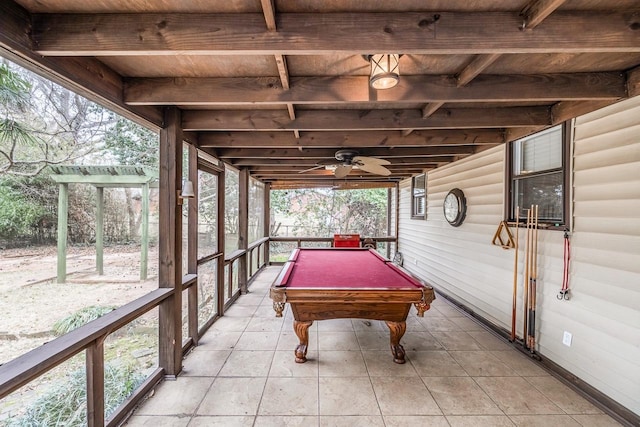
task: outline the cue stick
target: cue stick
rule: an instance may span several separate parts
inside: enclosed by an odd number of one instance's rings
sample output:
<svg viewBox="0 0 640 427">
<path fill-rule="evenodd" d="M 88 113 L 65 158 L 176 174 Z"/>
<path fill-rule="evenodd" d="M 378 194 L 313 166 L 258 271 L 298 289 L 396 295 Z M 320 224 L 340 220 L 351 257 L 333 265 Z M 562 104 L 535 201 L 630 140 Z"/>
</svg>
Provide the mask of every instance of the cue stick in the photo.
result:
<svg viewBox="0 0 640 427">
<path fill-rule="evenodd" d="M 534 219 L 534 232 L 532 258 L 532 272 L 531 295 L 531 306 L 529 319 L 530 323 L 530 343 L 529 348 L 532 353 L 535 349 L 535 316 L 536 306 L 537 284 L 537 261 L 538 255 L 537 251 L 538 247 L 538 222 L 539 206 L 535 204 Z"/>
<path fill-rule="evenodd" d="M 511 341 L 514 342 L 516 338 L 516 317 L 517 295 L 517 285 L 518 279 L 517 275 L 518 269 L 518 254 L 519 248 L 518 244 L 519 234 L 519 205 L 516 208 L 516 221 L 515 230 L 516 234 L 515 245 L 514 266 L 513 283 L 512 315 L 511 334 Z"/>
<path fill-rule="evenodd" d="M 527 341 L 528 313 L 528 297 L 529 293 L 528 284 L 529 273 L 530 243 L 530 232 L 531 212 L 530 208 L 527 212 L 526 232 L 525 247 L 525 262 L 523 274 L 523 339 L 523 343 L 526 347 Z"/>
</svg>

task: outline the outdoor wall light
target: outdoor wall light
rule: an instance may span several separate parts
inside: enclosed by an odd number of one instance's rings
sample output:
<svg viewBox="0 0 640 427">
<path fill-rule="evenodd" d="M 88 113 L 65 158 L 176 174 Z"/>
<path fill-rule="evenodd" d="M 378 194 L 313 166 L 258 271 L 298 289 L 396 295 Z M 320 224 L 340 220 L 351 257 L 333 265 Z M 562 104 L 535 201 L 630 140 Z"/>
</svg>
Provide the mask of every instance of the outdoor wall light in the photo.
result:
<svg viewBox="0 0 640 427">
<path fill-rule="evenodd" d="M 184 200 L 184 199 L 188 199 L 195 198 L 195 196 L 193 184 L 191 181 L 187 180 L 188 181 L 183 181 L 182 190 L 178 192 L 178 205 L 182 205 Z"/>
<path fill-rule="evenodd" d="M 365 55 L 365 59 L 369 61 L 371 65 L 370 77 L 369 82 L 371 87 L 377 90 L 388 89 L 396 86 L 399 81 L 399 54 L 375 54 L 373 55 Z"/>
</svg>

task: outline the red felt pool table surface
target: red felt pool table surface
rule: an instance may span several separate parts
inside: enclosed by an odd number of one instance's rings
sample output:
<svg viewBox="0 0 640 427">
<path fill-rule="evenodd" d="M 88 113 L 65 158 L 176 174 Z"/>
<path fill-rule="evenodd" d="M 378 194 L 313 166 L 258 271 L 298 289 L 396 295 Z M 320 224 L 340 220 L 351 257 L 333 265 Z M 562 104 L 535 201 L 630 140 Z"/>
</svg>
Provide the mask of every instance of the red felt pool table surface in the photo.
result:
<svg viewBox="0 0 640 427">
<path fill-rule="evenodd" d="M 423 285 L 411 277 L 373 250 L 367 249 L 340 248 L 322 249 L 308 248 L 294 251 L 284 272 L 281 276 L 282 280 L 275 286 L 285 286 L 291 288 L 338 288 L 347 289 L 351 288 L 364 289 L 411 289 L 422 288 Z"/>
</svg>

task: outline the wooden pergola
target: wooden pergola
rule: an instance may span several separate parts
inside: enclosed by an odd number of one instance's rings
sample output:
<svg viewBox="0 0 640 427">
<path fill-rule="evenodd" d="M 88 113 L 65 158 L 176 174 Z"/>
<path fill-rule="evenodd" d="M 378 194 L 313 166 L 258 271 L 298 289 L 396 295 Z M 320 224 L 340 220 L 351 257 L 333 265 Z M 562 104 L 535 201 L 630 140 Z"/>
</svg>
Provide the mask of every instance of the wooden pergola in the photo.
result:
<svg viewBox="0 0 640 427">
<path fill-rule="evenodd" d="M 140 188 L 142 193 L 142 206 L 140 280 L 147 280 L 149 236 L 149 188 L 157 187 L 158 173 L 147 167 L 114 165 L 110 166 L 87 166 L 57 165 L 50 168 L 52 179 L 59 184 L 58 218 L 57 233 L 58 238 L 57 283 L 63 283 L 67 280 L 66 262 L 68 227 L 68 184 L 86 184 L 94 186 L 97 192 L 96 203 L 96 270 L 99 275 L 104 275 L 103 261 L 104 237 L 104 188 Z"/>
</svg>

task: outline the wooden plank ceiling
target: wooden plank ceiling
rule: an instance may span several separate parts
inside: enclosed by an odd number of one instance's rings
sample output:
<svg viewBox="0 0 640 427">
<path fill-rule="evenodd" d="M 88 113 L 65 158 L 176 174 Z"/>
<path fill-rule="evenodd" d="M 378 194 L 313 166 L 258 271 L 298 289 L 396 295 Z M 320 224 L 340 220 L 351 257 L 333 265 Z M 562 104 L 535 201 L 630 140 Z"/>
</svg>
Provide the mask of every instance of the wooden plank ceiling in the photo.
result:
<svg viewBox="0 0 640 427">
<path fill-rule="evenodd" d="M 93 0 L 8 0 L 0 5 L 0 46 L 11 57 L 48 69 L 56 78 L 110 106 L 159 125 L 161 106 L 178 106 L 182 111 L 182 123 L 187 136 L 205 151 L 238 168 L 248 168 L 253 176 L 275 186 L 334 185 L 333 171 L 315 165 L 329 162 L 338 149 L 354 149 L 361 155 L 387 159 L 391 176 L 383 177 L 356 170 L 339 181 L 363 185 L 373 181 L 387 184 L 465 157 L 639 93 L 640 71 L 640 4 L 635 0 L 435 0 L 370 1 L 252 0 Z M 400 82 L 395 88 L 377 91 L 369 87 L 367 54 L 399 53 Z"/>
</svg>

